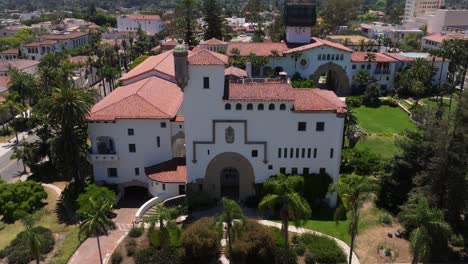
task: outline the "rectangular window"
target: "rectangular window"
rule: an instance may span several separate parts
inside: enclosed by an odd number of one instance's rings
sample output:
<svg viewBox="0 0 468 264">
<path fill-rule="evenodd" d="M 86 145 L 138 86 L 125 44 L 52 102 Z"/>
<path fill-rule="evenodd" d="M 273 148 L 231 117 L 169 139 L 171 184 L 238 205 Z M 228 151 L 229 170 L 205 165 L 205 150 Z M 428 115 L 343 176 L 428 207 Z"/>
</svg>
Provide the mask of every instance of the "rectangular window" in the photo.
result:
<svg viewBox="0 0 468 264">
<path fill-rule="evenodd" d="M 282 149 L 285 151 L 283 151 L 284 153 L 284 158 L 287 158 L 287 148 Z"/>
<path fill-rule="evenodd" d="M 291 174 L 293 175 L 297 175 L 298 171 L 298 169 L 294 167 L 291 169 Z"/>
<path fill-rule="evenodd" d="M 128 134 L 129 136 L 133 136 L 134 134 L 134 129 L 133 128 L 129 128 L 128 130 Z"/>
<path fill-rule="evenodd" d="M 210 87 L 210 82 L 209 77 L 203 77 L 203 88 L 205 89 L 209 89 Z"/>
<path fill-rule="evenodd" d="M 278 148 L 278 158 L 281 158 L 281 153 L 282 149 L 280 148 Z"/>
<path fill-rule="evenodd" d="M 156 139 L 157 143 L 156 141 L 157 145 L 158 149 L 160 146 L 160 138 L 158 135 Z"/>
<path fill-rule="evenodd" d="M 290 158 L 293 158 L 294 156 L 294 149 L 292 148 L 290 148 Z"/>
<path fill-rule="evenodd" d="M 320 174 L 325 174 L 326 172 L 326 168 L 320 168 L 319 171 Z"/>
<path fill-rule="evenodd" d="M 330 158 L 332 159 L 334 155 L 334 150 L 332 147 L 330 150 Z"/>
<path fill-rule="evenodd" d="M 252 157 L 258 157 L 258 150 L 252 150 L 251 155 L 252 153 Z"/>
<path fill-rule="evenodd" d="M 307 151 L 307 158 L 311 158 L 311 148 L 308 148 Z"/>
<path fill-rule="evenodd" d="M 117 168 L 108 168 L 107 171 L 108 177 L 118 177 Z"/>
<path fill-rule="evenodd" d="M 161 122 L 161 128 L 166 128 L 166 122 Z"/>
<path fill-rule="evenodd" d="M 323 122 L 317 122 L 316 125 L 316 131 L 324 131 L 324 129 L 325 123 Z"/>
<path fill-rule="evenodd" d="M 302 153 L 301 157 L 304 158 L 305 158 L 305 148 L 302 148 Z"/>
<path fill-rule="evenodd" d="M 303 168 L 303 175 L 308 175 L 309 173 L 309 168 Z"/>
<path fill-rule="evenodd" d="M 314 150 L 313 157 L 316 158 L 317 158 L 317 148 L 314 148 Z"/>
<path fill-rule="evenodd" d="M 296 148 L 296 158 L 299 158 L 299 152 L 300 152 L 299 148 Z"/>
<path fill-rule="evenodd" d="M 298 131 L 306 131 L 306 122 L 298 122 Z"/>
<path fill-rule="evenodd" d="M 280 169 L 280 173 L 282 174 L 286 174 L 286 168 L 285 167 L 281 167 Z"/>
<path fill-rule="evenodd" d="M 271 170 L 273 169 L 273 165 L 268 165 L 268 169 Z"/>
<path fill-rule="evenodd" d="M 164 184 L 162 184 L 162 188 L 164 192 L 166 189 L 166 185 Z"/>
<path fill-rule="evenodd" d="M 134 171 L 135 169 L 135 175 L 138 176 L 140 175 L 140 171 L 139 168 L 135 168 Z"/>
<path fill-rule="evenodd" d="M 356 69 L 356 64 L 353 64 L 352 67 L 352 69 Z"/>
<path fill-rule="evenodd" d="M 129 144 L 129 152 L 134 153 L 136 152 L 136 148 L 135 144 Z"/>
</svg>

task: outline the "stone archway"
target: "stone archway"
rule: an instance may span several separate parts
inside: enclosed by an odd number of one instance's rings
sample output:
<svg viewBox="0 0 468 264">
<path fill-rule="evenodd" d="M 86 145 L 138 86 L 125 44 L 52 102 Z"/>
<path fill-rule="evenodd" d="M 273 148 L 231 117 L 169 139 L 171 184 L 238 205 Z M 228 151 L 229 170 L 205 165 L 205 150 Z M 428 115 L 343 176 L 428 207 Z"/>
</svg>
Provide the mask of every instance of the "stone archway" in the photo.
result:
<svg viewBox="0 0 468 264">
<path fill-rule="evenodd" d="M 172 136 L 171 140 L 172 146 L 172 156 L 175 157 L 184 157 L 186 156 L 185 145 L 185 136 L 184 132 L 180 131 L 178 133 L 173 136 Z"/>
<path fill-rule="evenodd" d="M 254 184 L 255 182 L 255 178 L 253 168 L 248 159 L 238 153 L 230 152 L 226 152 L 218 155 L 210 161 L 207 167 L 205 177 L 203 184 L 203 189 L 212 194 L 216 198 L 220 198 L 223 194 L 227 194 L 226 189 L 231 194 L 237 194 L 239 200 L 244 200 L 248 197 L 255 194 Z M 228 175 L 233 179 L 225 179 L 226 175 Z M 233 177 L 237 174 L 237 178 Z"/>
<path fill-rule="evenodd" d="M 350 83 L 349 79 L 344 69 L 340 66 L 334 63 L 330 62 L 320 66 L 314 73 L 312 76 L 313 83 L 321 88 L 322 87 L 335 92 L 339 96 L 345 96 L 351 94 Z M 319 82 L 320 76 L 327 73 L 327 79 L 326 84 L 321 85 Z"/>
</svg>

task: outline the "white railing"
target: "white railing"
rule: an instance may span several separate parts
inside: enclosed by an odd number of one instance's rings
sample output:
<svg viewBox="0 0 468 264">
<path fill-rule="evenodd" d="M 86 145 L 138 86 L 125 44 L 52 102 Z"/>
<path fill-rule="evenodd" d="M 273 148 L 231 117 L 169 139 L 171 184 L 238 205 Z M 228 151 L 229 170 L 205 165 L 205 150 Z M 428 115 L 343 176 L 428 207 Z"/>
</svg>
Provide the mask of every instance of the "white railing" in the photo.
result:
<svg viewBox="0 0 468 264">
<path fill-rule="evenodd" d="M 137 224 L 141 222 L 143 215 L 151 208 L 158 203 L 164 201 L 164 199 L 167 197 L 163 196 L 157 196 L 159 197 L 154 197 L 142 205 L 138 210 L 135 215 L 135 221 Z"/>
</svg>

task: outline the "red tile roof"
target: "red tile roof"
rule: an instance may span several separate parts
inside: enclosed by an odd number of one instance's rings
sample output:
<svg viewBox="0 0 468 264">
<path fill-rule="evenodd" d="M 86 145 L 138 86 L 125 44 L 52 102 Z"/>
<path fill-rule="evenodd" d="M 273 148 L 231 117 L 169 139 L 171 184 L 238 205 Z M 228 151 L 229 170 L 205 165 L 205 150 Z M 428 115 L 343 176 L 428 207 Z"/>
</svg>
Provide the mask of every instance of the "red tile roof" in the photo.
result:
<svg viewBox="0 0 468 264">
<path fill-rule="evenodd" d="M 73 63 L 86 63 L 88 60 L 89 56 L 80 56 L 82 55 L 79 56 L 69 57 L 69 60 Z M 96 61 L 98 57 L 94 55 L 94 56 L 90 57 L 92 58 L 92 61 Z"/>
<path fill-rule="evenodd" d="M 184 122 L 184 116 L 179 115 L 175 117 L 174 122 Z"/>
<path fill-rule="evenodd" d="M 229 96 L 228 100 L 241 101 L 292 101 L 294 104 L 294 111 L 330 111 L 338 113 L 342 113 L 346 112 L 346 108 L 345 103 L 340 100 L 333 91 L 318 89 L 306 89 L 292 88 L 288 83 L 274 83 L 268 82 L 260 83 L 253 82 L 249 83 L 230 83 L 229 90 Z"/>
<path fill-rule="evenodd" d="M 368 60 L 366 58 L 367 54 L 370 53 L 375 54 L 375 60 L 372 61 L 375 62 L 382 62 L 386 63 L 397 62 L 397 60 L 386 55 L 381 53 L 363 52 L 353 52 L 351 56 L 351 61 L 354 62 L 368 62 Z"/>
<path fill-rule="evenodd" d="M 353 50 L 344 46 L 344 45 L 330 41 L 313 37 L 312 39 L 314 42 L 310 44 L 304 45 L 294 48 L 288 50 L 284 52 L 284 54 L 295 53 L 293 52 L 298 52 L 319 47 L 323 46 L 327 46 L 344 51 L 349 52 L 353 52 Z"/>
<path fill-rule="evenodd" d="M 85 36 L 89 35 L 87 34 L 89 33 L 79 32 L 70 32 L 72 33 L 64 34 L 54 34 L 44 35 L 43 38 L 47 40 L 62 40 L 73 39 Z"/>
<path fill-rule="evenodd" d="M 444 35 L 443 35 L 439 32 L 437 32 L 423 37 L 423 39 L 436 42 L 438 43 L 442 43 L 444 40 L 457 39 L 468 39 L 462 34 L 452 33 Z"/>
<path fill-rule="evenodd" d="M 286 44 L 282 42 L 280 43 L 265 42 L 253 43 L 233 42 L 229 42 L 227 49 L 227 55 L 232 56 L 231 50 L 235 48 L 240 51 L 240 56 L 248 56 L 252 53 L 254 53 L 258 56 L 266 57 L 267 56 L 271 56 L 271 51 L 276 49 L 279 53 L 279 56 L 283 56 L 283 52 L 289 49 Z"/>
<path fill-rule="evenodd" d="M 14 60 L 4 61 L 0 62 L 0 72 L 4 72 L 8 71 L 9 66 L 22 70 L 32 67 L 36 66 L 41 62 L 34 60 L 21 59 L 18 59 Z"/>
<path fill-rule="evenodd" d="M 247 77 L 247 73 L 246 71 L 236 67 L 232 66 L 226 69 L 225 70 L 225 76 L 231 75 L 239 77 Z"/>
<path fill-rule="evenodd" d="M 126 81 L 142 75 L 146 73 L 153 72 L 161 74 L 170 77 L 172 80 L 174 77 L 174 59 L 173 55 L 172 51 L 167 51 L 162 53 L 158 55 L 152 56 L 148 58 L 140 64 L 130 71 L 123 75 L 120 79 L 122 81 Z"/>
<path fill-rule="evenodd" d="M 0 76 L 0 88 L 7 88 L 10 80 L 10 77 L 8 76 Z M 1 90 L 0 91 L 1 92 L 2 92 L 5 90 L 3 89 Z"/>
<path fill-rule="evenodd" d="M 123 16 L 130 19 L 139 20 L 160 20 L 160 16 L 158 15 L 148 15 L 132 14 L 134 15 L 129 15 Z"/>
<path fill-rule="evenodd" d="M 94 105 L 88 118 L 88 121 L 112 121 L 116 119 L 171 119 L 175 117 L 182 103 L 183 98 L 183 94 L 177 85 L 169 81 L 156 77 L 152 76 L 128 85 L 120 87 L 115 90 L 95 105 Z"/>
<path fill-rule="evenodd" d="M 195 48 L 190 52 L 188 56 L 188 60 L 189 64 L 194 65 L 223 65 L 228 64 L 228 58 L 226 55 L 215 52 L 209 51 L 205 49 L 199 48 Z"/>
<path fill-rule="evenodd" d="M 11 48 L 13 49 L 8 49 L 0 52 L 0 54 L 19 54 L 19 49 L 17 48 Z"/>
<path fill-rule="evenodd" d="M 385 53 L 386 56 L 393 58 L 399 61 L 406 62 L 411 62 L 415 60 L 416 60 L 417 57 L 413 55 L 419 55 L 418 57 L 425 59 L 428 61 L 432 61 L 432 60 L 434 57 L 432 56 L 428 53 L 405 53 L 402 52 L 398 53 Z M 436 61 L 442 61 L 445 59 L 441 57 L 435 57 L 435 60 Z M 414 56 L 405 56 L 405 54 L 410 54 Z"/>
<path fill-rule="evenodd" d="M 42 41 L 38 41 L 30 43 L 24 44 L 23 47 L 38 47 L 46 45 L 52 45 L 57 44 L 57 41 L 53 40 L 44 40 Z"/>
<path fill-rule="evenodd" d="M 158 182 L 165 183 L 187 183 L 187 176 L 186 163 L 185 158 L 174 158 L 162 163 L 145 168 L 145 172 L 148 177 L 153 180 Z"/>
<path fill-rule="evenodd" d="M 208 46 L 225 45 L 229 43 L 227 42 L 225 42 L 215 38 L 211 38 L 211 39 L 205 41 L 199 44 L 202 45 Z"/>
</svg>

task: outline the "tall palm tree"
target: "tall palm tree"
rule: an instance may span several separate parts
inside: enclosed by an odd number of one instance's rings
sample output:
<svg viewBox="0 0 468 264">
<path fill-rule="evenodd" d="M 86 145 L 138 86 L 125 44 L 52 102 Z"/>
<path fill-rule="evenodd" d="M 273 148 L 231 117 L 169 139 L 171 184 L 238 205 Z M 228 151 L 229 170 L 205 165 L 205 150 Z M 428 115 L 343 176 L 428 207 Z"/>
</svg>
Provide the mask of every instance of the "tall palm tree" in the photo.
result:
<svg viewBox="0 0 468 264">
<path fill-rule="evenodd" d="M 264 183 L 264 190 L 268 193 L 261 201 L 258 206 L 260 210 L 269 209 L 273 211 L 279 208 L 279 213 L 282 223 L 282 231 L 285 244 L 284 243 L 286 253 L 289 245 L 288 235 L 289 221 L 293 221 L 298 226 L 302 220 L 306 220 L 310 218 L 311 214 L 311 209 L 308 203 L 294 188 L 285 175 L 280 174 L 276 176 L 268 179 Z"/>
<path fill-rule="evenodd" d="M 221 222 L 226 222 L 227 226 L 227 231 L 228 241 L 229 251 L 232 252 L 232 224 L 235 219 L 239 219 L 243 220 L 244 216 L 242 210 L 237 203 L 233 200 L 223 197 L 222 200 L 223 207 L 223 211 L 218 217 Z"/>
<path fill-rule="evenodd" d="M 414 264 L 419 263 L 429 257 L 432 243 L 432 237 L 436 236 L 445 238 L 446 239 L 450 236 L 451 232 L 450 225 L 444 221 L 444 215 L 442 211 L 434 208 L 430 208 L 429 204 L 426 198 L 420 194 L 410 196 L 407 203 L 401 207 L 401 211 L 398 216 L 399 220 L 410 233 L 410 249 L 413 255 L 412 263 Z"/>
<path fill-rule="evenodd" d="M 347 134 L 348 128 L 352 126 L 356 126 L 358 124 L 358 120 L 353 109 L 349 106 L 347 106 L 347 111 L 345 115 L 344 122 L 344 126 L 342 140 L 342 147 L 344 147 L 345 141 L 345 137 Z"/>
<path fill-rule="evenodd" d="M 348 138 L 349 146 L 350 148 L 354 148 L 358 141 L 364 136 L 364 132 L 363 131 L 359 125 L 351 125 L 353 126 L 348 126 L 346 132 L 346 137 Z"/>
<path fill-rule="evenodd" d="M 36 261 L 36 264 L 40 264 L 40 259 L 42 255 L 42 244 L 40 236 L 35 232 L 32 229 L 36 220 L 36 218 L 32 215 L 26 215 L 20 219 L 25 228 L 27 241 L 29 251 Z"/>
<path fill-rule="evenodd" d="M 372 61 L 375 61 L 376 59 L 376 55 L 373 53 L 367 53 L 364 58 L 364 59 L 368 61 L 368 65 L 370 65 Z"/>
<path fill-rule="evenodd" d="M 335 215 L 335 219 L 338 224 L 338 217 L 344 209 L 349 212 L 349 231 L 351 238 L 351 240 L 348 264 L 352 264 L 352 259 L 353 251 L 354 247 L 355 237 L 358 231 L 359 213 L 363 201 L 368 198 L 371 193 L 376 190 L 375 185 L 366 177 L 353 174 L 351 175 L 345 175 L 340 178 L 337 185 L 337 191 L 342 200 L 343 204 L 336 211 Z"/>
<path fill-rule="evenodd" d="M 87 134 L 85 121 L 94 102 L 94 97 L 92 90 L 78 89 L 71 89 L 66 87 L 56 88 L 52 95 L 52 106 L 49 112 L 48 119 L 54 134 L 50 140 L 51 152 L 51 157 L 55 164 L 59 166 L 64 174 L 72 176 L 79 185 L 83 187 L 84 181 L 81 176 L 80 169 L 81 158 L 86 151 L 86 142 Z"/>
<path fill-rule="evenodd" d="M 79 227 L 79 238 L 88 237 L 92 235 L 96 236 L 99 254 L 101 264 L 103 263 L 101 250 L 99 236 L 108 234 L 108 230 L 114 228 L 114 224 L 108 217 L 108 212 L 112 210 L 112 204 L 105 202 L 99 203 L 90 197 L 89 201 L 92 209 L 91 211 L 82 213 L 85 214 Z"/>
<path fill-rule="evenodd" d="M 414 105 L 414 109 L 416 109 L 416 108 L 419 104 L 420 97 L 425 93 L 426 89 L 426 88 L 422 82 L 418 80 L 413 80 L 411 83 L 410 90 L 415 96 L 416 97 L 416 101 Z"/>
<path fill-rule="evenodd" d="M 151 216 L 145 218 L 144 221 L 148 223 L 153 224 L 157 221 L 159 222 L 159 228 L 164 230 L 165 226 L 165 222 L 167 227 L 173 224 L 176 219 L 180 214 L 180 208 L 176 207 L 166 207 L 165 205 L 161 204 L 157 204 L 155 208 L 155 215 Z"/>
</svg>

